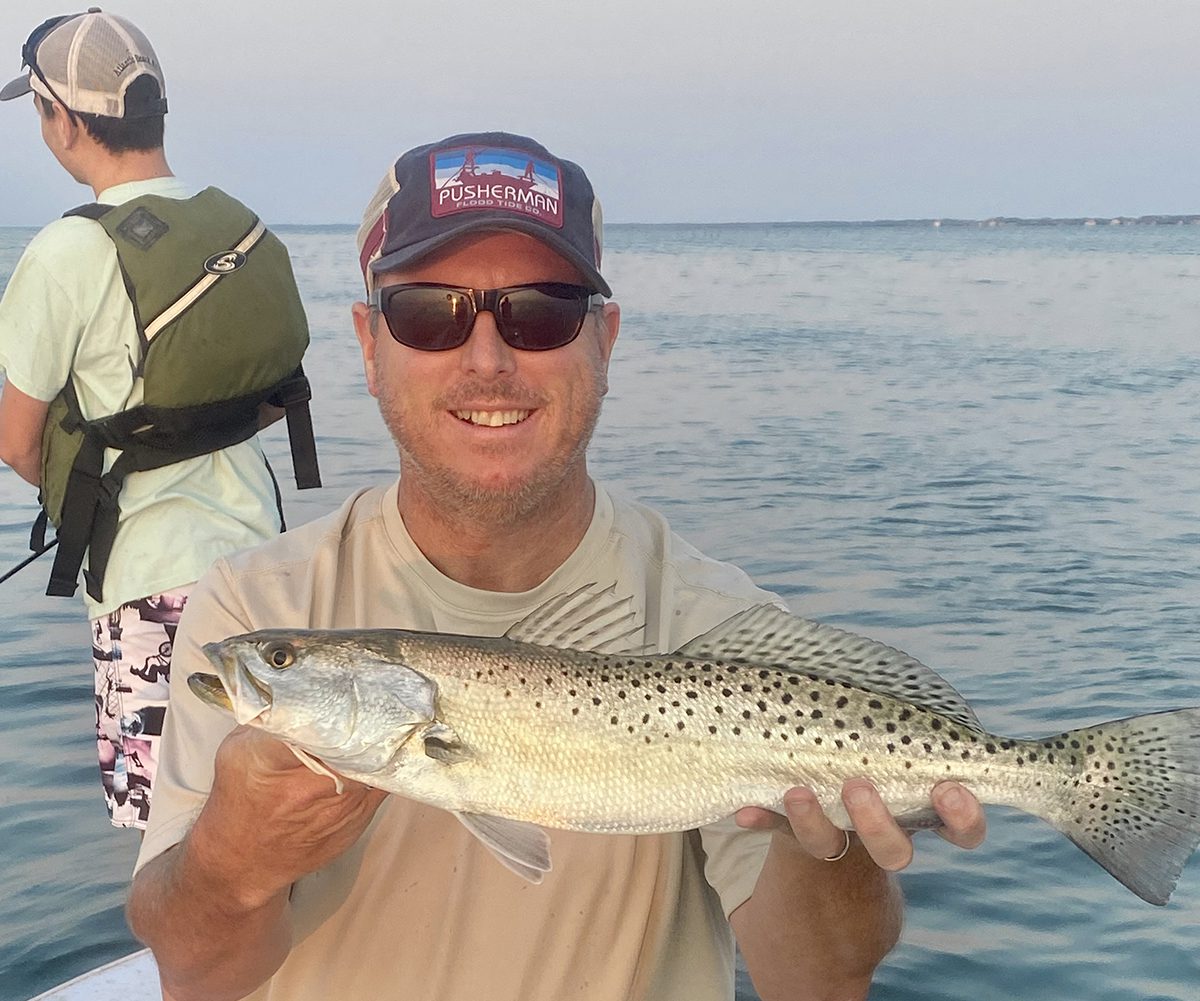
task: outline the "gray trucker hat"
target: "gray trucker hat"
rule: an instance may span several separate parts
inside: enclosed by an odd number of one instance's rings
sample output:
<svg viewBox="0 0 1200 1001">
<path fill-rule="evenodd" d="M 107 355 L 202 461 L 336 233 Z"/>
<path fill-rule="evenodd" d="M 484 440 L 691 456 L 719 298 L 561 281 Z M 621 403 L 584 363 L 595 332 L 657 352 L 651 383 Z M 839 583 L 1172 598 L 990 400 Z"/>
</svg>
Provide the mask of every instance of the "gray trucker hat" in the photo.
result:
<svg viewBox="0 0 1200 1001">
<path fill-rule="evenodd" d="M 146 36 L 127 19 L 91 7 L 87 12 L 48 19 L 32 31 L 22 50 L 22 66 L 29 70 L 0 89 L 0 102 L 35 92 L 50 100 L 57 100 L 74 112 L 123 119 L 134 119 L 163 114 L 167 111 L 165 83 L 157 57 Z M 157 95 L 152 88 L 136 88 L 136 97 L 128 94 L 130 83 L 147 75 L 157 82 Z"/>
</svg>

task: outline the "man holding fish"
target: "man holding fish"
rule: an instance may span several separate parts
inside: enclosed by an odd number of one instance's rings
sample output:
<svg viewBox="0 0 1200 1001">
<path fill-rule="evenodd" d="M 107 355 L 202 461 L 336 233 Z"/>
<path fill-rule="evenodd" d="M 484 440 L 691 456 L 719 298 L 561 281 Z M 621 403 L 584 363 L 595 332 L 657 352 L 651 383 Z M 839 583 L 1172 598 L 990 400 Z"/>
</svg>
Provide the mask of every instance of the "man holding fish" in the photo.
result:
<svg viewBox="0 0 1200 1001">
<path fill-rule="evenodd" d="M 354 494 L 338 512 L 215 566 L 192 595 L 176 640 L 172 709 L 155 803 L 128 905 L 132 928 L 156 953 L 166 994 L 177 1001 L 256 998 L 730 999 L 734 935 L 762 998 L 865 998 L 875 968 L 899 936 L 902 902 L 892 874 L 910 863 L 913 846 L 868 780 L 846 780 L 835 825 L 810 789 L 798 785 L 778 799 L 726 788 L 729 809 L 691 808 L 683 780 L 703 780 L 705 740 L 725 710 L 708 648 L 726 649 L 709 631 L 749 608 L 779 603 L 738 569 L 701 556 L 650 509 L 612 496 L 588 476 L 585 450 L 598 418 L 621 314 L 600 271 L 601 211 L 584 171 L 523 136 L 485 132 L 454 137 L 403 153 L 389 171 L 367 210 L 358 238 L 368 298 L 352 310 L 368 384 L 401 455 L 399 482 Z M 984 838 L 983 810 L 964 786 L 945 781 L 932 793 L 943 836 L 967 848 Z M 263 732 L 285 711 L 283 686 L 311 659 L 330 672 L 301 701 L 330 710 L 293 720 L 294 749 Z M 434 681 L 388 630 L 420 630 L 462 670 Z M 746 711 L 729 732 L 744 741 L 787 739 Z M 412 770 L 411 797 L 390 796 L 367 782 L 403 768 Z M 606 770 L 592 733 L 627 741 L 628 762 Z M 541 657 L 545 649 L 604 653 L 587 667 Z M 299 629 L 358 630 L 307 648 Z M 220 640 L 261 629 L 244 654 Z M 649 658 L 675 650 L 677 673 Z M 359 724 L 378 717 L 392 722 L 367 734 Z M 204 701 L 230 708 L 242 727 Z M 669 816 L 695 818 L 671 831 Z"/>
</svg>

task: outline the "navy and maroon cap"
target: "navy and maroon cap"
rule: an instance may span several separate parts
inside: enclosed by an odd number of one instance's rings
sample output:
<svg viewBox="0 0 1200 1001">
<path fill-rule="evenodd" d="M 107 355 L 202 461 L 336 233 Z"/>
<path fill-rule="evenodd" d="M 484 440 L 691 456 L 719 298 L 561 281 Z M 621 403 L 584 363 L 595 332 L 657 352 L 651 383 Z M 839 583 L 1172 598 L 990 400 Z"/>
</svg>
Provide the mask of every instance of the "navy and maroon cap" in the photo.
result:
<svg viewBox="0 0 1200 1001">
<path fill-rule="evenodd" d="M 531 138 L 501 132 L 464 133 L 404 152 L 388 171 L 366 210 L 357 237 L 361 265 L 368 292 L 373 288 L 375 276 L 418 260 L 464 234 L 508 229 L 534 236 L 576 266 L 594 291 L 611 297 L 611 289 L 600 273 L 602 246 L 602 216 L 600 204 L 584 171 L 575 162 L 559 159 Z"/>
</svg>

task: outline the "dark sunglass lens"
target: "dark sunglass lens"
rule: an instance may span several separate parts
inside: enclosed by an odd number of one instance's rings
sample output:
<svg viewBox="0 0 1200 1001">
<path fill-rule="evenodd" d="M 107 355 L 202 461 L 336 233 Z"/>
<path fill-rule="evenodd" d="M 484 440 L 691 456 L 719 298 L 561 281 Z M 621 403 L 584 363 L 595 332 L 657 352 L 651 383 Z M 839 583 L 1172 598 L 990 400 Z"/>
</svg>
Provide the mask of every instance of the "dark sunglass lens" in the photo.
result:
<svg viewBox="0 0 1200 1001">
<path fill-rule="evenodd" d="M 504 339 L 512 347 L 524 350 L 548 350 L 563 346 L 575 338 L 581 328 L 587 309 L 588 290 L 574 286 L 547 284 L 539 287 L 515 289 L 503 295 L 497 305 L 497 324 Z"/>
<path fill-rule="evenodd" d="M 391 335 L 400 343 L 419 350 L 435 351 L 451 349 L 464 343 L 470 331 L 473 320 L 472 303 L 466 295 L 452 288 L 399 288 L 386 297 L 384 313 Z"/>
</svg>

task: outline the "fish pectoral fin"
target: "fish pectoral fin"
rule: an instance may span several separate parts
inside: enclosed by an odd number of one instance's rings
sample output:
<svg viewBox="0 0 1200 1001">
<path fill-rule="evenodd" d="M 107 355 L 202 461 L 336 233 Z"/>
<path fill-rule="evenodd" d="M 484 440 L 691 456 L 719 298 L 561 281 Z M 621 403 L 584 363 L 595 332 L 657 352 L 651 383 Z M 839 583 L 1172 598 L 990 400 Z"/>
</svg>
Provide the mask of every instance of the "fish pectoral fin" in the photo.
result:
<svg viewBox="0 0 1200 1001">
<path fill-rule="evenodd" d="M 342 777 L 333 771 L 320 761 L 305 751 L 293 745 L 287 745 L 300 762 L 316 774 L 327 776 L 333 780 L 336 792 L 340 795 L 344 790 L 344 782 Z"/>
<path fill-rule="evenodd" d="M 451 765 L 470 760 L 473 756 L 470 750 L 464 745 L 450 728 L 444 727 L 445 732 L 435 731 L 432 727 L 424 736 L 424 751 L 427 756 L 447 765 Z"/>
<path fill-rule="evenodd" d="M 455 816 L 493 855 L 504 866 L 531 883 L 540 884 L 546 872 L 551 870 L 549 837 L 544 829 L 535 824 L 488 815 L 455 811 Z"/>
</svg>

